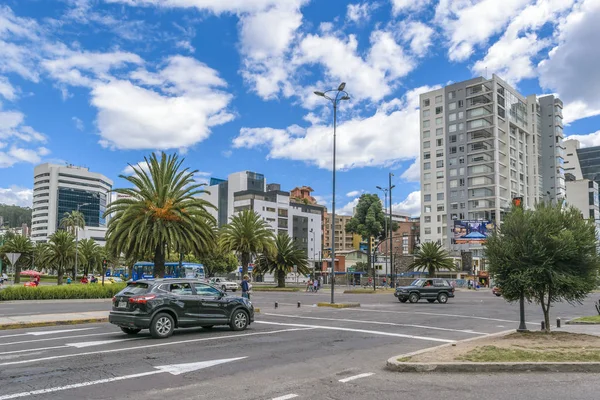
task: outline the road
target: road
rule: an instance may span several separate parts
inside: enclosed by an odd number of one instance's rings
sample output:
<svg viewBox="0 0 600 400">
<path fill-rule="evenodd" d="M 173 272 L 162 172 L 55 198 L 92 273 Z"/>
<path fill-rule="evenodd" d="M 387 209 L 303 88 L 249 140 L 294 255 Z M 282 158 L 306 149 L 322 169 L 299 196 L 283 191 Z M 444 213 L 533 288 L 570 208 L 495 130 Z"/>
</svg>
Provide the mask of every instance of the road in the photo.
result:
<svg viewBox="0 0 600 400">
<path fill-rule="evenodd" d="M 167 340 L 153 340 L 145 331 L 135 337 L 128 337 L 109 324 L 97 324 L 0 331 L 0 400 L 11 398 L 54 399 L 159 399 L 169 398 L 226 399 L 374 399 L 396 399 L 408 396 L 428 396 L 449 399 L 555 398 L 584 399 L 595 398 L 600 377 L 582 374 L 404 375 L 388 372 L 382 368 L 388 357 L 451 342 L 515 328 L 519 308 L 493 296 L 489 291 L 459 293 L 445 305 L 425 303 L 401 304 L 391 295 L 339 295 L 337 301 L 361 301 L 361 309 L 333 309 L 313 307 L 314 303 L 328 299 L 328 293 L 256 293 L 252 301 L 262 310 L 252 326 L 245 332 L 232 332 L 225 328 L 193 329 L 178 332 Z M 46 312 L 96 310 L 108 304 L 102 301 L 95 302 L 0 303 L 0 314 L 8 311 L 16 313 L 42 309 Z M 593 306 L 591 298 L 579 307 L 558 303 L 552 313 L 566 319 L 592 313 Z M 528 320 L 532 329 L 542 320 L 539 307 L 528 307 Z"/>
</svg>

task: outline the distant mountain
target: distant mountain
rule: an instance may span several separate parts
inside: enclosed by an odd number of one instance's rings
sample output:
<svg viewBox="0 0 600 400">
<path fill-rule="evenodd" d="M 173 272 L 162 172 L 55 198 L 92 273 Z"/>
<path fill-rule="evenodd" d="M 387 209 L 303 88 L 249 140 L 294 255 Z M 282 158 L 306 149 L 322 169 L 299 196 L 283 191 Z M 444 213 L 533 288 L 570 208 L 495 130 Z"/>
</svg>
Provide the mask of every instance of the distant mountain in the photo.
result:
<svg viewBox="0 0 600 400">
<path fill-rule="evenodd" d="M 32 213 L 32 209 L 28 207 L 21 207 L 12 205 L 8 205 L 0 204 L 0 219 L 3 219 L 5 227 L 13 228 L 20 227 L 24 223 L 31 227 Z"/>
</svg>

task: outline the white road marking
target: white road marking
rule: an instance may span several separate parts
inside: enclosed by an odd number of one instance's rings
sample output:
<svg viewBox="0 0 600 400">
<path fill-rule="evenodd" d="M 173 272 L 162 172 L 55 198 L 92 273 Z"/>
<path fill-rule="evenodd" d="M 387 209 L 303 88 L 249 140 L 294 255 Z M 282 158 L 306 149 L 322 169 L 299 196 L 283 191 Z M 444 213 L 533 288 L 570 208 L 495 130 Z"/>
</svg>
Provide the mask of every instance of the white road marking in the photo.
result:
<svg viewBox="0 0 600 400">
<path fill-rule="evenodd" d="M 345 322 L 362 323 L 378 325 L 387 325 L 392 326 L 411 327 L 445 331 L 466 333 L 471 334 L 486 335 L 489 333 L 478 332 L 471 330 L 462 330 L 446 328 L 435 327 L 419 325 L 409 324 L 402 324 L 386 322 L 372 321 L 363 320 L 345 319 L 326 318 L 320 317 L 313 317 L 293 315 L 287 315 L 271 313 L 262 313 L 263 315 L 284 317 L 291 318 L 307 319 L 324 320 Z"/>
<path fill-rule="evenodd" d="M 89 328 L 80 328 L 63 330 L 43 331 L 28 332 L 17 334 L 8 335 L 0 336 L 0 339 L 4 338 L 13 337 L 33 335 L 34 336 L 40 336 L 56 334 L 63 333 L 81 331 L 88 330 L 97 329 L 96 327 L 93 327 Z"/>
<path fill-rule="evenodd" d="M 271 400 L 285 400 L 292 399 L 298 397 L 298 395 L 296 394 L 288 394 L 286 395 L 274 398 Z"/>
<path fill-rule="evenodd" d="M 109 340 L 101 341 L 83 342 L 71 343 L 65 344 L 65 346 L 79 348 L 83 348 L 97 346 L 101 346 L 116 343 L 127 341 L 138 340 L 143 339 L 147 339 L 149 338 L 145 338 L 141 337 L 143 338 L 131 338 L 123 339 Z"/>
<path fill-rule="evenodd" d="M 438 342 L 449 343 L 454 343 L 457 341 L 453 340 L 441 339 L 428 337 L 386 332 L 369 330 L 347 328 L 330 326 L 297 324 L 285 323 L 270 322 L 264 321 L 255 321 L 255 323 L 261 324 L 265 324 L 285 326 L 294 327 L 315 329 L 319 329 L 334 330 L 351 332 L 364 333 L 376 335 L 398 337 Z M 1 367 L 4 364 L 0 364 Z"/>
<path fill-rule="evenodd" d="M 22 353 L 31 352 L 47 350 L 51 350 L 55 349 L 66 348 L 66 346 L 62 345 L 64 346 L 59 346 L 49 347 L 41 349 L 28 349 L 12 351 L 4 352 L 0 352 L 0 355 L 4 355 Z"/>
<path fill-rule="evenodd" d="M 27 343 L 27 344 L 31 343 L 47 341 L 54 341 L 58 340 L 75 338 L 88 337 L 96 336 L 113 335 L 120 334 L 117 332 L 104 332 L 106 333 L 101 333 L 81 335 L 77 335 L 58 337 L 41 339 L 31 340 L 26 340 L 14 342 L 0 343 L 0 346 L 5 346 L 19 344 Z"/>
<path fill-rule="evenodd" d="M 178 375 L 184 373 L 206 368 L 229 362 L 245 359 L 247 357 L 240 357 L 236 358 L 225 359 L 183 364 L 160 366 L 153 367 L 157 370 L 129 375 L 79 383 L 58 387 L 49 388 L 0 396 L 0 400 L 6 400 L 31 396 L 35 395 L 51 393 L 73 389 L 95 385 L 136 378 L 168 372 L 174 375 Z"/>
<path fill-rule="evenodd" d="M 464 318 L 485 320 L 503 322 L 514 322 L 518 323 L 519 321 L 491 318 L 485 317 L 471 316 L 465 315 L 445 314 L 437 313 L 419 312 L 397 311 L 380 310 L 353 308 L 340 309 L 346 311 L 354 311 L 373 312 L 386 313 L 409 314 L 417 314 L 448 317 Z M 362 307 L 370 307 L 368 304 Z"/>
<path fill-rule="evenodd" d="M 176 345 L 223 339 L 233 339 L 242 337 L 268 335 L 296 331 L 309 330 L 313 328 L 305 328 L 303 329 L 297 328 L 295 329 L 286 329 L 264 332 L 257 332 L 242 334 L 192 339 L 161 343 L 113 349 L 84 352 L 73 354 L 69 354 L 45 357 L 41 358 L 0 363 L 0 366 L 17 365 L 32 363 L 37 363 L 43 361 L 47 361 L 61 359 L 91 355 L 119 352 L 124 352 L 132 350 L 139 350 L 151 348 Z"/>
<path fill-rule="evenodd" d="M 364 373 L 357 375 L 342 379 L 339 380 L 339 382 L 346 383 L 350 381 L 351 381 L 362 378 L 367 377 L 374 375 L 374 373 Z"/>
</svg>

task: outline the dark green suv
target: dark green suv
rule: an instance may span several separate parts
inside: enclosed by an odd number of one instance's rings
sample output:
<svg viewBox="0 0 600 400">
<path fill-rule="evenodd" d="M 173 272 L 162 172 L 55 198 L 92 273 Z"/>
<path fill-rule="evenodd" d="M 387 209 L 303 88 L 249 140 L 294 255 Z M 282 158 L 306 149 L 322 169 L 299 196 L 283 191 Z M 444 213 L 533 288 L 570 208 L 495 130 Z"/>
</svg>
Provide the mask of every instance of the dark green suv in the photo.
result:
<svg viewBox="0 0 600 400">
<path fill-rule="evenodd" d="M 416 279 L 408 286 L 397 287 L 394 294 L 400 302 L 404 303 L 408 301 L 412 303 L 416 303 L 421 299 L 425 299 L 430 303 L 437 301 L 443 304 L 447 302 L 449 298 L 454 297 L 454 288 L 448 280 L 439 278 L 423 278 L 421 279 Z"/>
</svg>

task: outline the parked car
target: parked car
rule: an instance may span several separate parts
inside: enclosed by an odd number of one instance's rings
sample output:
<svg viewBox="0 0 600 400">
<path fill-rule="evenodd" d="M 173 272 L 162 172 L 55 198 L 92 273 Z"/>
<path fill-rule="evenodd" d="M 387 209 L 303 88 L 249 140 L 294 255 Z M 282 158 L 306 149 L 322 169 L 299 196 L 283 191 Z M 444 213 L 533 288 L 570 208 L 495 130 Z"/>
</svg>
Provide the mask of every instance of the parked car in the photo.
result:
<svg viewBox="0 0 600 400">
<path fill-rule="evenodd" d="M 405 286 L 397 287 L 394 294 L 400 302 L 404 303 L 408 301 L 412 303 L 416 303 L 421 299 L 425 299 L 430 303 L 437 301 L 443 304 L 447 302 L 449 297 L 450 298 L 454 297 L 454 288 L 447 279 L 433 278 L 426 279 L 415 279 L 409 286 Z"/>
<path fill-rule="evenodd" d="M 238 290 L 240 287 L 238 283 L 226 280 L 225 278 L 211 278 L 209 281 L 210 284 L 214 286 L 218 287 L 225 292 L 228 290 L 230 290 L 234 292 Z"/>
<path fill-rule="evenodd" d="M 500 287 L 496 286 L 494 286 L 492 290 L 492 294 L 493 294 L 499 297 L 502 296 L 502 292 Z"/>
<path fill-rule="evenodd" d="M 149 329 L 154 338 L 165 338 L 170 336 L 176 328 L 191 327 L 201 327 L 209 329 L 216 325 L 228 325 L 234 331 L 245 330 L 254 320 L 254 308 L 251 302 L 245 298 L 229 295 L 217 288 L 195 279 L 173 279 L 141 280 L 129 282 L 127 287 L 112 298 L 112 310 L 109 315 L 109 322 L 120 327 L 123 332 L 132 335 L 139 333 L 143 329 Z"/>
</svg>

